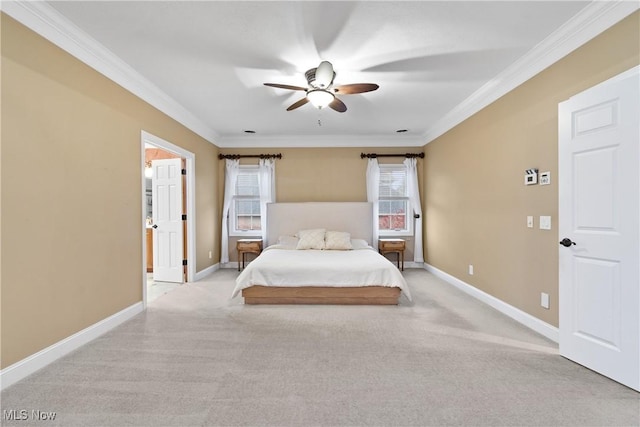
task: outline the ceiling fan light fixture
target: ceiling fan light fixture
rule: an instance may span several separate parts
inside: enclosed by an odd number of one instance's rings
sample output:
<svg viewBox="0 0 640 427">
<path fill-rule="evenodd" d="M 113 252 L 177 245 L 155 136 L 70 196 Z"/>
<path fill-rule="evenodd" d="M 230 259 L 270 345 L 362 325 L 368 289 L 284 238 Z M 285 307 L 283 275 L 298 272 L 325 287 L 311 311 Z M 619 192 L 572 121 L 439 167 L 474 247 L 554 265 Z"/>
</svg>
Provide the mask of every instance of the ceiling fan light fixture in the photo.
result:
<svg viewBox="0 0 640 427">
<path fill-rule="evenodd" d="M 324 108 L 328 106 L 335 98 L 334 94 L 326 90 L 320 89 L 317 89 L 308 91 L 306 96 L 309 101 L 317 108 Z"/>
<path fill-rule="evenodd" d="M 333 86 L 334 79 L 336 74 L 331 63 L 327 61 L 322 61 L 317 68 L 312 68 L 306 71 L 305 76 L 308 84 L 307 88 L 302 87 L 276 83 L 264 83 L 265 86 L 297 91 L 305 91 L 306 94 L 304 98 L 298 100 L 286 108 L 287 111 L 292 111 L 308 103 L 310 103 L 318 109 L 328 107 L 340 113 L 347 112 L 347 106 L 335 95 L 346 95 L 357 94 L 374 91 L 380 87 L 376 84 L 370 83 L 355 83 L 337 86 Z"/>
<path fill-rule="evenodd" d="M 322 61 L 316 69 L 315 72 L 315 86 L 319 88 L 326 88 L 330 86 L 333 81 L 335 75 L 332 64 L 327 61 Z"/>
</svg>

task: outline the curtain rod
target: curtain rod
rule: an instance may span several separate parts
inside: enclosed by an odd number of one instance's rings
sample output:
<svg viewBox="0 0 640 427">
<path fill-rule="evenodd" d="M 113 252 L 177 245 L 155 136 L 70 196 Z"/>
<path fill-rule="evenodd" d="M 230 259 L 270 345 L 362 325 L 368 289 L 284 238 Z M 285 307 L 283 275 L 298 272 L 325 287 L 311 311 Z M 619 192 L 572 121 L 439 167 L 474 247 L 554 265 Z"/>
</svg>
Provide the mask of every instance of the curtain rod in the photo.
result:
<svg viewBox="0 0 640 427">
<path fill-rule="evenodd" d="M 418 157 L 420 158 L 424 158 L 424 152 L 420 152 L 422 153 L 416 153 L 394 154 L 382 154 L 370 153 L 364 154 L 366 153 L 361 153 L 360 157 L 363 158 L 367 158 L 388 157 L 399 157 L 414 158 Z"/>
<path fill-rule="evenodd" d="M 250 158 L 256 158 L 265 159 L 274 158 L 281 159 L 283 154 L 279 153 L 277 154 L 268 154 L 250 155 L 228 154 L 219 154 L 219 159 L 229 159 Z"/>
</svg>

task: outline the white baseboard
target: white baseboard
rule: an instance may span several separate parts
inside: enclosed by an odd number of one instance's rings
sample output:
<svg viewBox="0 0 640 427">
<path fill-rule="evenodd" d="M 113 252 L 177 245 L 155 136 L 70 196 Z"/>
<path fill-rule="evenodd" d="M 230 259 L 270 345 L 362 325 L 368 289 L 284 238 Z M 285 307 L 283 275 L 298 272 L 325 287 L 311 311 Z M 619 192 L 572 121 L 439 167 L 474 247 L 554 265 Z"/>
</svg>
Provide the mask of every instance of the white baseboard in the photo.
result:
<svg viewBox="0 0 640 427">
<path fill-rule="evenodd" d="M 237 269 L 238 267 L 238 262 L 226 262 L 228 263 L 220 264 L 220 268 L 229 269 L 234 268 L 232 269 Z"/>
<path fill-rule="evenodd" d="M 86 344 L 96 338 L 111 330 L 140 313 L 144 310 L 142 302 L 138 302 L 109 317 L 102 320 L 56 343 L 20 361 L 15 363 L 0 371 L 0 390 L 3 390 L 62 357 Z"/>
<path fill-rule="evenodd" d="M 404 267 L 412 269 L 415 268 L 423 269 L 424 267 L 424 263 L 420 263 L 412 261 L 405 261 L 404 263 Z"/>
<path fill-rule="evenodd" d="M 197 281 L 202 279 L 220 269 L 220 265 L 221 264 L 217 263 L 204 269 L 200 271 L 195 274 L 195 280 L 193 281 Z"/>
<path fill-rule="evenodd" d="M 425 263 L 425 269 L 431 273 L 459 289 L 517 321 L 527 327 L 555 342 L 559 342 L 559 332 L 558 328 L 551 325 L 511 305 L 470 285 L 463 281 L 429 264 Z"/>
</svg>

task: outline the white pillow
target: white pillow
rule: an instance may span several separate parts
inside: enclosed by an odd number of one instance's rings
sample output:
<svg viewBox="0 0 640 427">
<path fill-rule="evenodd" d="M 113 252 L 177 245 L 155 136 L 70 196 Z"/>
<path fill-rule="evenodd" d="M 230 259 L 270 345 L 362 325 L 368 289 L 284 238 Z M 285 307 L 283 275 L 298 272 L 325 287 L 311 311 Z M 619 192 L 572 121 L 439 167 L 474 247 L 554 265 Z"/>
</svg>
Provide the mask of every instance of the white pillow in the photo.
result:
<svg viewBox="0 0 640 427">
<path fill-rule="evenodd" d="M 311 229 L 309 230 L 302 230 L 297 233 L 299 240 L 297 244 L 296 249 L 300 250 L 309 249 L 324 249 L 325 245 L 325 229 Z"/>
<path fill-rule="evenodd" d="M 330 250 L 351 250 L 352 248 L 350 233 L 346 232 L 330 231 L 326 231 L 325 236 L 325 249 Z"/>
<path fill-rule="evenodd" d="M 292 249 L 296 249 L 299 240 L 297 237 L 293 236 L 280 236 L 278 239 L 278 245 L 283 248 Z"/>
<path fill-rule="evenodd" d="M 352 249 L 356 250 L 357 249 L 366 249 L 370 248 L 370 247 L 366 240 L 362 239 L 351 239 L 351 241 Z"/>
</svg>

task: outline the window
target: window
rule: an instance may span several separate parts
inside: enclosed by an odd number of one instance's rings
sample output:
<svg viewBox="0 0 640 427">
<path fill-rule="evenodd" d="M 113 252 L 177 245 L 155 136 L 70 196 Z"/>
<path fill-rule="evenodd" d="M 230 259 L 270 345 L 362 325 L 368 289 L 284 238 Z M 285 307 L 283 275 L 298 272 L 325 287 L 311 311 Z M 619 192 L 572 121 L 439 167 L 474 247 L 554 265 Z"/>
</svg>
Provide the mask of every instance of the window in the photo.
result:
<svg viewBox="0 0 640 427">
<path fill-rule="evenodd" d="M 407 173 L 404 165 L 380 165 L 379 203 L 378 211 L 379 231 L 380 235 L 411 235 L 413 231 L 412 211 L 407 191 Z"/>
<path fill-rule="evenodd" d="M 230 209 L 230 235 L 261 235 L 261 229 L 260 193 L 259 180 L 259 170 L 257 166 L 240 166 L 240 170 L 237 178 L 236 189 Z"/>
</svg>

